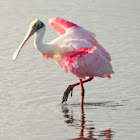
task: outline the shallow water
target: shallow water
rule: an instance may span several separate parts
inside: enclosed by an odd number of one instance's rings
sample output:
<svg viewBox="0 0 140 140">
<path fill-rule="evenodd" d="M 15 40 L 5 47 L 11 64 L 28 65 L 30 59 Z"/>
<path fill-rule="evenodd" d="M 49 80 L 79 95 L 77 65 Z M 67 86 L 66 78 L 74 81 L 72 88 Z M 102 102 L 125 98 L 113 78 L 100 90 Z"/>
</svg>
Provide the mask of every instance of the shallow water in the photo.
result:
<svg viewBox="0 0 140 140">
<path fill-rule="evenodd" d="M 0 75 L 1 79 L 0 88 L 0 139 L 9 140 L 46 140 L 50 139 L 55 140 L 77 139 L 80 138 L 95 139 L 130 140 L 136 140 L 140 139 L 140 86 L 140 67 L 139 63 L 140 57 L 140 46 L 139 48 L 140 40 L 139 38 L 140 34 L 140 1 L 136 0 L 106 0 L 85 0 L 76 1 L 72 0 L 67 2 L 63 0 L 58 1 L 54 0 L 48 1 L 44 0 L 36 1 L 0 0 L 0 14 L 1 18 L 0 35 L 1 46 L 0 47 Z M 86 95 L 85 98 L 85 104 L 83 109 L 80 108 L 80 88 L 78 87 L 74 88 L 73 97 L 68 100 L 67 104 L 60 105 L 63 93 L 67 86 L 79 80 L 71 74 L 67 74 L 52 61 L 48 61 L 42 58 L 39 54 L 33 47 L 33 37 L 27 42 L 18 59 L 14 63 L 11 59 L 12 55 L 19 45 L 24 37 L 31 21 L 38 18 L 44 22 L 47 26 L 47 32 L 45 36 L 46 43 L 47 42 L 58 36 L 56 34 L 47 24 L 49 18 L 53 17 L 62 17 L 88 29 L 94 32 L 99 43 L 103 45 L 112 56 L 112 63 L 115 73 L 111 80 L 99 78 L 96 78 L 89 83 L 85 84 Z"/>
</svg>

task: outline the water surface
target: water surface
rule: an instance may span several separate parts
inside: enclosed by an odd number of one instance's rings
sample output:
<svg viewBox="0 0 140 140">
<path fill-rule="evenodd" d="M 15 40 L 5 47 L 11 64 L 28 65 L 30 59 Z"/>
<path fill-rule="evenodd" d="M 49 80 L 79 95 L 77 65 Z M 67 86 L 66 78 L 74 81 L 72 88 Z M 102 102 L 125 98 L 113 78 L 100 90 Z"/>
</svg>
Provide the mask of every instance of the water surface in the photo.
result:
<svg viewBox="0 0 140 140">
<path fill-rule="evenodd" d="M 85 0 L 76 1 L 72 0 L 67 2 L 63 0 L 58 1 L 54 0 L 49 1 L 43 0 L 38 1 L 28 0 L 21 1 L 15 0 L 1 0 L 0 5 L 1 26 L 0 27 L 0 40 L 1 44 L 0 49 L 0 103 L 0 139 L 7 140 L 46 140 L 50 139 L 55 140 L 77 139 L 84 138 L 100 139 L 125 140 L 136 140 L 140 139 L 140 86 L 140 67 L 139 63 L 140 57 L 140 46 L 139 48 L 140 40 L 139 38 L 140 34 L 140 1 L 136 0 L 106 0 Z M 44 40 L 47 42 L 57 37 L 57 35 L 48 25 L 48 19 L 52 17 L 62 17 L 88 29 L 94 32 L 99 43 L 105 47 L 112 57 L 112 64 L 116 74 L 112 76 L 111 80 L 100 78 L 96 78 L 89 83 L 85 84 L 86 95 L 85 98 L 85 105 L 83 109 L 80 108 L 80 88 L 78 87 L 74 88 L 73 97 L 68 100 L 67 104 L 61 105 L 61 101 L 63 93 L 67 87 L 67 85 L 77 82 L 77 78 L 71 74 L 67 74 L 52 61 L 48 61 L 42 58 L 38 52 L 33 47 L 33 37 L 27 42 L 18 59 L 14 63 L 11 59 L 12 55 L 19 45 L 24 37 L 31 21 L 37 18 L 46 23 L 47 31 Z"/>
</svg>

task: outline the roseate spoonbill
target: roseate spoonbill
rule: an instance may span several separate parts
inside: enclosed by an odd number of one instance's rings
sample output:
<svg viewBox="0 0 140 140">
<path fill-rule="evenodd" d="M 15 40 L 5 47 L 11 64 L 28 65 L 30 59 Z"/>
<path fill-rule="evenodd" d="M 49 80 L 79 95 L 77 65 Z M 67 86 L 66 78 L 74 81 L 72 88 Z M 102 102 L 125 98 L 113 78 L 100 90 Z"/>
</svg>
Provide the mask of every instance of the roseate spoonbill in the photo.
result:
<svg viewBox="0 0 140 140">
<path fill-rule="evenodd" d="M 12 58 L 14 60 L 16 59 L 21 49 L 28 39 L 35 33 L 35 38 L 34 43 L 35 47 L 42 55 L 46 60 L 52 59 L 61 67 L 63 68 L 65 72 L 71 72 L 76 76 L 79 78 L 79 83 L 76 83 L 68 86 L 68 87 L 64 93 L 62 100 L 62 102 L 67 101 L 69 93 L 72 95 L 73 88 L 78 85 L 82 86 L 81 87 L 81 106 L 83 106 L 84 98 L 84 88 L 83 83 L 90 81 L 95 77 L 100 77 L 107 78 L 105 77 L 111 78 L 110 74 L 114 73 L 110 62 L 111 58 L 108 52 L 99 44 L 98 43 L 95 38 L 95 34 L 73 23 L 61 18 L 56 17 L 49 19 L 49 25 L 58 33 L 59 37 L 50 42 L 45 44 L 43 41 L 43 37 L 45 33 L 46 29 L 44 23 L 37 19 L 32 22 L 29 28 L 28 32 L 23 41 L 19 47 L 14 54 Z M 86 76 L 87 77 L 89 78 L 85 80 Z"/>
</svg>

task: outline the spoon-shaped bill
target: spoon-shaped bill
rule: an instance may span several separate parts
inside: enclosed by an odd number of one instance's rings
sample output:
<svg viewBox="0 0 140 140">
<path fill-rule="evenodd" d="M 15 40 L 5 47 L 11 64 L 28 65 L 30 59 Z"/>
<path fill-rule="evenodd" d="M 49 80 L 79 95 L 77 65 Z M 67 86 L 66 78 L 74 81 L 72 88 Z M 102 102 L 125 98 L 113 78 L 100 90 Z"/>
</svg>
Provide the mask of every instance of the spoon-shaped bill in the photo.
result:
<svg viewBox="0 0 140 140">
<path fill-rule="evenodd" d="M 20 45 L 15 52 L 12 57 L 12 60 L 15 60 L 18 56 L 22 48 L 27 41 L 30 37 L 32 35 L 33 35 L 32 29 L 30 27 L 29 30 L 26 35 L 24 39 Z"/>
</svg>

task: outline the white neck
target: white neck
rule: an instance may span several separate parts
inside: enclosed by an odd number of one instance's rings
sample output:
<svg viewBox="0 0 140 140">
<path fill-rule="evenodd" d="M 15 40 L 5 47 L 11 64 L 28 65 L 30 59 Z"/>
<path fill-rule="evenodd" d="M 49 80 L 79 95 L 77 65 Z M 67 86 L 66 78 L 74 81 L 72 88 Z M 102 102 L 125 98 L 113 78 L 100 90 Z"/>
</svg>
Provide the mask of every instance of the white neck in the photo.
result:
<svg viewBox="0 0 140 140">
<path fill-rule="evenodd" d="M 34 42 L 35 47 L 42 55 L 46 55 L 46 56 L 50 57 L 51 51 L 52 50 L 51 45 L 43 43 L 43 39 L 46 29 L 45 25 L 44 27 L 43 27 L 36 32 Z"/>
</svg>

